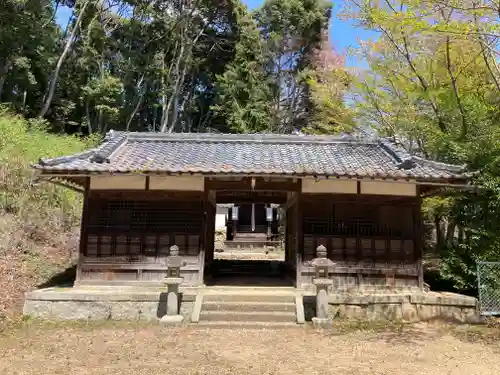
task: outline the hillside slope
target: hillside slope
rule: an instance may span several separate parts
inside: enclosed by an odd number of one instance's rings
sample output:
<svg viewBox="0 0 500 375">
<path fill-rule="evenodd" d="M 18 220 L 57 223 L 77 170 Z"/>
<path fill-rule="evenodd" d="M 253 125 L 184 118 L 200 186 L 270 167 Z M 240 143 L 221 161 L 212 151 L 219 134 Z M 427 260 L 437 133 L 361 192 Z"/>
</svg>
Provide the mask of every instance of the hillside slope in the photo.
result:
<svg viewBox="0 0 500 375">
<path fill-rule="evenodd" d="M 55 156 L 82 151 L 89 143 L 76 137 L 52 135 L 43 129 L 43 123 L 29 121 L 0 110 L 0 299 L 0 324 L 16 318 L 19 314 L 23 301 L 24 292 L 44 281 L 71 264 L 78 241 L 78 230 L 81 205 L 81 197 L 72 191 L 46 183 L 39 184 L 33 187 L 31 183 L 32 171 L 29 165 L 43 156 Z"/>
</svg>

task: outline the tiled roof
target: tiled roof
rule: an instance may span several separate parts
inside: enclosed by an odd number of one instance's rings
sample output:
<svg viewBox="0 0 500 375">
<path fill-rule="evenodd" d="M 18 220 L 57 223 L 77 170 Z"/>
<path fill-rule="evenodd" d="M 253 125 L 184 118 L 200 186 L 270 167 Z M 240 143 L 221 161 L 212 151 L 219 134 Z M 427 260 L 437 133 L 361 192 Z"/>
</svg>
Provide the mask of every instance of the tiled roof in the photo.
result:
<svg viewBox="0 0 500 375">
<path fill-rule="evenodd" d="M 376 177 L 385 178 L 406 178 L 424 180 L 442 180 L 461 179 L 465 177 L 462 167 L 430 161 L 411 155 L 395 144 L 384 138 L 358 138 L 346 136 L 311 136 L 270 134 L 248 135 L 224 134 L 176 134 L 109 132 L 102 145 L 95 149 L 74 155 L 50 159 L 42 159 L 33 167 L 45 173 L 128 173 L 132 172 L 153 173 L 239 174 L 260 175 Z"/>
</svg>

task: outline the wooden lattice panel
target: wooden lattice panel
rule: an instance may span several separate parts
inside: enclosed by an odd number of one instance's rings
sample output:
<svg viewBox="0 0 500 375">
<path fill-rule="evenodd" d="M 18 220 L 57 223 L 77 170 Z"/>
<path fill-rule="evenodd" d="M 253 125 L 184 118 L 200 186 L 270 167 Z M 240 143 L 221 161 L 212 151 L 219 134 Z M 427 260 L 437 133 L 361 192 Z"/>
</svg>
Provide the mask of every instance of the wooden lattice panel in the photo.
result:
<svg viewBox="0 0 500 375">
<path fill-rule="evenodd" d="M 188 238 L 188 242 L 187 255 L 194 256 L 198 254 L 200 246 L 200 236 L 196 235 L 189 235 Z"/>
<path fill-rule="evenodd" d="M 361 250 L 362 257 L 372 257 L 373 253 L 372 244 L 372 240 L 368 238 L 364 238 L 360 240 Z"/>
<path fill-rule="evenodd" d="M 128 252 L 128 240 L 127 236 L 120 235 L 116 237 L 116 249 L 115 251 L 117 256 L 123 256 L 127 254 Z"/>
<path fill-rule="evenodd" d="M 307 261 L 312 260 L 315 256 L 315 240 L 313 236 L 305 236 L 304 239 L 304 259 L 302 260 Z"/>
<path fill-rule="evenodd" d="M 332 247 L 331 252 L 332 256 L 332 260 L 336 261 L 340 261 L 343 260 L 344 256 L 344 250 L 345 252 L 344 246 L 344 242 L 343 238 L 335 237 L 331 240 Z"/>
<path fill-rule="evenodd" d="M 92 256 L 97 256 L 98 254 L 98 236 L 94 235 L 89 235 L 88 238 L 87 242 L 87 246 L 86 251 L 87 255 Z"/>
<path fill-rule="evenodd" d="M 345 258 L 348 264 L 353 264 L 357 263 L 358 259 L 357 239 L 355 238 L 346 238 L 346 241 Z"/>
<path fill-rule="evenodd" d="M 346 250 L 356 250 L 357 246 L 357 242 L 356 238 L 346 238 L 345 241 L 345 246 Z"/>
<path fill-rule="evenodd" d="M 112 254 L 112 249 L 113 245 L 112 244 L 112 240 L 111 236 L 101 236 L 100 240 L 100 244 L 99 255 L 102 256 L 108 256 Z"/>
<path fill-rule="evenodd" d="M 84 250 L 86 255 L 100 257 L 109 255 L 134 257 L 144 255 L 150 257 L 163 257 L 167 255 L 169 247 L 174 244 L 178 245 L 182 254 L 197 255 L 201 246 L 200 235 L 202 231 L 203 205 L 201 200 L 184 201 L 140 200 L 106 199 L 100 197 L 89 200 L 89 214 L 87 242 Z"/>
<path fill-rule="evenodd" d="M 170 237 L 167 235 L 161 235 L 159 236 L 158 237 L 158 252 L 159 256 L 167 256 L 169 252 L 170 241 Z"/>
<path fill-rule="evenodd" d="M 390 249 L 390 254 L 391 262 L 397 264 L 401 264 L 402 260 L 403 262 L 404 256 L 402 250 L 402 241 L 400 240 L 391 240 L 389 241 Z"/>
<path fill-rule="evenodd" d="M 387 244 L 386 240 L 375 239 L 374 243 L 375 247 L 375 258 L 376 262 L 380 262 L 382 260 L 385 262 L 387 259 L 387 254 L 386 256 L 387 250 Z"/>
<path fill-rule="evenodd" d="M 127 254 L 132 255 L 138 255 L 142 254 L 142 250 L 141 237 L 137 236 L 132 236 L 130 239 L 129 253 Z"/>
<path fill-rule="evenodd" d="M 113 280 L 120 281 L 136 281 L 138 277 L 138 274 L 136 270 L 119 270 L 121 271 L 117 271 L 113 272 Z"/>
<path fill-rule="evenodd" d="M 89 281 L 98 280 L 103 280 L 104 278 L 104 272 L 102 271 L 86 270 L 82 270 L 81 275 L 81 280 Z"/>
<path fill-rule="evenodd" d="M 412 240 L 405 240 L 403 246 L 404 257 L 405 261 L 412 261 L 414 258 L 414 241 Z"/>
<path fill-rule="evenodd" d="M 166 271 L 147 270 L 143 270 L 141 274 L 141 281 L 153 281 L 160 282 L 164 279 L 166 275 Z"/>
</svg>

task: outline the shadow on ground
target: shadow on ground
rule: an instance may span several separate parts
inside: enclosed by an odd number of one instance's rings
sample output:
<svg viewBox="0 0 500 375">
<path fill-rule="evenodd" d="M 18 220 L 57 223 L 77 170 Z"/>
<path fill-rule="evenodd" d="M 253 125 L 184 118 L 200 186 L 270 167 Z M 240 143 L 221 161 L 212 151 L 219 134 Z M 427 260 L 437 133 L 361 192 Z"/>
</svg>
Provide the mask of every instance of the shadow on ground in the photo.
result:
<svg viewBox="0 0 500 375">
<path fill-rule="evenodd" d="M 36 286 L 40 289 L 52 287 L 72 287 L 76 278 L 76 265 L 74 265 L 61 272 L 57 273 L 44 282 Z"/>
</svg>

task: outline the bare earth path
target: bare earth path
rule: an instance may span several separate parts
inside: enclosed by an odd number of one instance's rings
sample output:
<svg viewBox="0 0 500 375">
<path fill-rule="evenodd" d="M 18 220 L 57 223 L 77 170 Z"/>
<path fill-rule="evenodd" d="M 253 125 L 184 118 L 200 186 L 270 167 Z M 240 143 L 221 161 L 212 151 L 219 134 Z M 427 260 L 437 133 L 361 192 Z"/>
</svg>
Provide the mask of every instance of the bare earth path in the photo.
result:
<svg viewBox="0 0 500 375">
<path fill-rule="evenodd" d="M 330 334 L 316 332 L 309 328 L 280 330 L 175 328 L 169 329 L 155 326 L 143 327 L 81 327 L 70 325 L 58 328 L 37 327 L 12 331 L 9 335 L 0 336 L 0 374 L 146 374 L 150 375 L 161 374 L 215 374 L 219 375 L 256 374 L 304 375 L 321 374 L 435 374 L 443 375 L 448 374 L 487 375 L 500 373 L 500 346 L 499 342 L 486 344 L 466 341 L 446 331 L 420 326 L 397 331 L 371 332 L 365 331 L 343 334 Z"/>
</svg>

